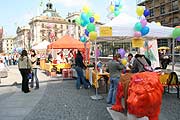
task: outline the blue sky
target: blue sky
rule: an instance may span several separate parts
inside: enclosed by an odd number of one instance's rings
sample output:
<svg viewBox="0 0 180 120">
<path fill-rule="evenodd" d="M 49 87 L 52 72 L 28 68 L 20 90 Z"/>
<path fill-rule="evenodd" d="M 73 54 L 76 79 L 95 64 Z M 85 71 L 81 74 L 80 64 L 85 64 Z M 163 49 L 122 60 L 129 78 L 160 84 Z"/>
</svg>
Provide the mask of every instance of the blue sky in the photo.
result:
<svg viewBox="0 0 180 120">
<path fill-rule="evenodd" d="M 0 9 L 0 16 L 1 14 L 0 22 L 0 26 L 3 26 L 4 30 L 5 36 L 14 35 L 16 34 L 16 29 L 19 25 L 20 26 L 28 25 L 29 20 L 34 16 L 36 16 L 43 12 L 41 11 L 46 8 L 46 4 L 49 0 L 7 0 L 1 0 Z M 51 0 L 49 1 L 51 1 L 59 14 L 64 18 L 66 17 L 68 12 L 80 11 L 83 7 L 84 5 L 88 5 L 95 13 L 99 14 L 101 18 L 100 21 L 104 22 L 105 23 L 109 21 L 108 17 L 107 19 L 108 12 L 108 8 L 110 4 L 111 1 L 115 1 L 113 0 Z M 125 12 L 131 15 L 136 16 L 135 10 L 136 8 L 136 0 L 121 0 L 122 2 L 123 7 L 122 12 Z M 42 1 L 43 5 L 41 8 L 40 4 Z"/>
</svg>

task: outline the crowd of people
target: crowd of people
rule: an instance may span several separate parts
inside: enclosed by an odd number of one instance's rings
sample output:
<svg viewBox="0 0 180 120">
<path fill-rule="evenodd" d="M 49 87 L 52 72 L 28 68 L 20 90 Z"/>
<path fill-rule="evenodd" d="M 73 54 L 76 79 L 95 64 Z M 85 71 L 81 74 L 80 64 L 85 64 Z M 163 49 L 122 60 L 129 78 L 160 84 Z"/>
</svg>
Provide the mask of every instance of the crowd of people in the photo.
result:
<svg viewBox="0 0 180 120">
<path fill-rule="evenodd" d="M 112 60 L 110 60 L 107 64 L 103 64 L 98 58 L 97 67 L 98 69 L 102 68 L 104 65 L 106 70 L 110 75 L 110 86 L 107 101 L 108 104 L 113 104 L 115 103 L 115 99 L 117 87 L 119 81 L 121 76 L 119 75 L 125 71 L 127 71 L 133 73 L 141 72 L 146 71 L 152 71 L 151 62 L 150 60 L 143 55 L 137 53 L 134 57 L 130 52 L 127 56 L 126 61 L 127 59 L 127 63 L 126 65 L 122 64 L 122 59 L 120 54 L 116 54 Z M 30 86 L 32 88 L 39 89 L 39 81 L 37 73 L 38 68 L 37 63 L 38 62 L 37 55 L 34 49 L 29 51 L 23 50 L 21 54 L 7 55 L 0 56 L 1 63 L 0 64 L 2 64 L 5 66 L 14 65 L 18 64 L 18 67 L 22 77 L 22 90 L 25 94 L 26 93 L 30 92 L 29 87 L 29 79 L 31 79 Z M 75 69 L 77 73 L 76 88 L 78 89 L 82 88 L 83 85 L 86 89 L 90 88 L 90 84 L 86 81 L 84 73 L 84 71 L 87 67 L 85 66 L 82 53 L 78 50 L 74 51 L 75 50 L 69 50 L 68 54 L 66 55 L 61 51 L 57 52 L 56 58 L 53 58 L 52 54 L 48 54 L 48 61 L 53 62 L 55 59 L 57 64 L 62 63 L 70 63 L 75 65 Z"/>
</svg>

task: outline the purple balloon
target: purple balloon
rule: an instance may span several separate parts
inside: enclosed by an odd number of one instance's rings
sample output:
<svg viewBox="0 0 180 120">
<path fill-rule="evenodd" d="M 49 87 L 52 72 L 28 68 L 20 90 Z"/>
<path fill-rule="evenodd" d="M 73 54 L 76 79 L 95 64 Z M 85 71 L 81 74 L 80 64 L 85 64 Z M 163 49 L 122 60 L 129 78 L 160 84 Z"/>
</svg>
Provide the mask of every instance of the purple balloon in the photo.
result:
<svg viewBox="0 0 180 120">
<path fill-rule="evenodd" d="M 89 33 L 87 29 L 86 28 L 84 32 L 86 36 L 89 36 Z"/>
<path fill-rule="evenodd" d="M 122 56 L 120 57 L 123 58 L 125 57 L 125 53 L 126 53 L 124 49 L 123 48 L 119 48 L 121 49 L 118 49 L 118 53 Z"/>
<path fill-rule="evenodd" d="M 90 17 L 89 19 L 91 24 L 92 23 L 94 22 L 94 17 Z"/>
<path fill-rule="evenodd" d="M 180 41 L 180 36 L 175 39 L 178 41 Z"/>
</svg>

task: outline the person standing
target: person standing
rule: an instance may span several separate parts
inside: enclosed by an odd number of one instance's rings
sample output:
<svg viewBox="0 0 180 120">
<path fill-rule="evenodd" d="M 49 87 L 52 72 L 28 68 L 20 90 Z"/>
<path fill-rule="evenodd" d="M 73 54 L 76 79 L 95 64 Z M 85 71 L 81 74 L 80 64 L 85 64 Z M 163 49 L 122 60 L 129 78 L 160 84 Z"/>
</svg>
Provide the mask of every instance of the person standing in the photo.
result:
<svg viewBox="0 0 180 120">
<path fill-rule="evenodd" d="M 120 79 L 120 75 L 122 72 L 122 71 L 125 67 L 121 62 L 121 58 L 120 54 L 116 54 L 114 57 L 114 59 L 109 61 L 107 65 L 108 65 L 108 68 L 107 68 L 109 72 L 110 76 L 110 86 L 108 94 L 107 101 L 108 104 L 113 104 L 111 105 L 115 104 L 116 94 L 118 84 Z"/>
<path fill-rule="evenodd" d="M 39 89 L 39 81 L 37 75 L 37 59 L 35 50 L 31 50 L 30 53 L 31 53 L 31 57 L 32 71 L 32 78 L 30 87 L 33 88 L 34 86 L 34 79 L 36 84 L 36 85 L 35 89 Z"/>
<path fill-rule="evenodd" d="M 32 66 L 31 61 L 28 57 L 27 51 L 25 50 L 23 50 L 20 57 L 18 61 L 18 67 L 22 77 L 22 90 L 25 94 L 26 93 L 30 92 L 28 85 L 29 81 L 28 77 L 29 73 L 32 69 Z"/>
<path fill-rule="evenodd" d="M 134 58 L 133 60 L 133 54 L 131 53 L 129 53 L 127 59 L 126 70 L 131 70 L 133 63 Z"/>
<path fill-rule="evenodd" d="M 87 82 L 86 83 L 85 77 L 83 73 L 83 69 L 87 68 L 86 67 L 83 62 L 83 58 L 81 52 L 78 50 L 75 60 L 76 67 L 75 67 L 77 74 L 76 88 L 79 89 L 80 89 L 81 84 L 81 80 L 84 86 L 85 89 L 86 87 L 86 89 L 90 87 Z"/>
</svg>

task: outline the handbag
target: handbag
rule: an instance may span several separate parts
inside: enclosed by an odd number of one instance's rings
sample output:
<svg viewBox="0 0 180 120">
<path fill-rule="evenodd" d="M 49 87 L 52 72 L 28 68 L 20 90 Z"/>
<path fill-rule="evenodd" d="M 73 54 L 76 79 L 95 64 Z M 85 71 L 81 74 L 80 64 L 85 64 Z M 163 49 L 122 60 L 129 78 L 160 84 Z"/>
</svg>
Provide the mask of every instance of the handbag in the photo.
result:
<svg viewBox="0 0 180 120">
<path fill-rule="evenodd" d="M 32 79 L 32 73 L 29 73 L 28 75 L 28 79 Z"/>
</svg>

